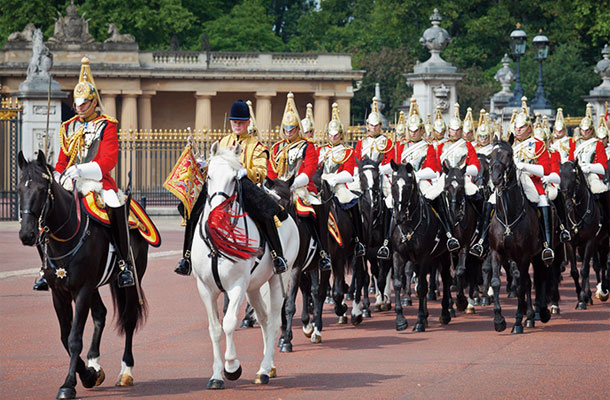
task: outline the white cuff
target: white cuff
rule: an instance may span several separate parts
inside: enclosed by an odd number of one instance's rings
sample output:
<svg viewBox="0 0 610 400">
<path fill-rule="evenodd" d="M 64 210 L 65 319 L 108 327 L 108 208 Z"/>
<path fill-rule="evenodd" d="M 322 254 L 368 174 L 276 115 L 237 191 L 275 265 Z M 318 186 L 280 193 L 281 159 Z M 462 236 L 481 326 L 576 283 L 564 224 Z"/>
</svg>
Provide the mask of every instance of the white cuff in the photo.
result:
<svg viewBox="0 0 610 400">
<path fill-rule="evenodd" d="M 344 170 L 337 174 L 336 174 L 335 178 L 335 182 L 336 184 L 343 183 L 349 183 L 353 181 L 353 177 L 349 172 Z"/>
<path fill-rule="evenodd" d="M 380 165 L 379 168 L 379 173 L 383 175 L 388 175 L 392 173 L 393 171 L 391 165 L 391 163 L 385 163 L 387 164 Z"/>
<path fill-rule="evenodd" d="M 594 164 L 590 164 L 590 172 L 598 174 L 603 175 L 605 174 L 605 170 L 602 164 L 600 163 L 596 163 Z"/>
<path fill-rule="evenodd" d="M 60 184 L 61 184 L 60 179 L 61 174 L 57 171 L 54 170 L 53 173 L 53 177 L 56 182 Z"/>
<path fill-rule="evenodd" d="M 527 172 L 532 175 L 538 176 L 539 177 L 543 177 L 544 175 L 544 169 L 542 165 L 523 164 L 523 170 Z"/>
<path fill-rule="evenodd" d="M 547 182 L 557 184 L 557 185 L 560 184 L 560 177 L 557 173 L 553 172 L 547 176 Z"/>
<path fill-rule="evenodd" d="M 98 163 L 94 161 L 86 163 L 76 165 L 80 171 L 80 176 L 84 178 L 99 181 L 102 179 L 102 172 L 100 167 Z"/>
<path fill-rule="evenodd" d="M 466 175 L 468 175 L 472 177 L 476 177 L 478 174 L 478 169 L 476 166 L 472 165 L 468 165 L 466 168 Z"/>
<path fill-rule="evenodd" d="M 309 183 L 309 179 L 307 175 L 304 173 L 300 173 L 302 174 L 297 175 L 294 180 L 292 186 L 291 184 L 291 188 L 297 188 L 305 186 Z"/>
<path fill-rule="evenodd" d="M 430 168 L 428 168 L 428 167 L 416 172 L 415 175 L 418 180 L 424 180 L 437 178 L 437 173 Z"/>
</svg>

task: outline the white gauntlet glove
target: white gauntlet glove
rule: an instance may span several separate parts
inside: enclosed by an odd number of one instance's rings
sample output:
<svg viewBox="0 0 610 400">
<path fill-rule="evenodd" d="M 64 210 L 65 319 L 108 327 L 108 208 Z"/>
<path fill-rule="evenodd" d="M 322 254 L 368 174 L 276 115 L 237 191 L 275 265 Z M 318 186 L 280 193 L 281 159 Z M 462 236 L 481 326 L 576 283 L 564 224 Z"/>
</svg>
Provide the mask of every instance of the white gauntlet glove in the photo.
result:
<svg viewBox="0 0 610 400">
<path fill-rule="evenodd" d="M 238 170 L 236 176 L 238 180 L 246 176 L 247 176 L 247 170 L 244 168 L 240 168 L 242 169 Z"/>
</svg>

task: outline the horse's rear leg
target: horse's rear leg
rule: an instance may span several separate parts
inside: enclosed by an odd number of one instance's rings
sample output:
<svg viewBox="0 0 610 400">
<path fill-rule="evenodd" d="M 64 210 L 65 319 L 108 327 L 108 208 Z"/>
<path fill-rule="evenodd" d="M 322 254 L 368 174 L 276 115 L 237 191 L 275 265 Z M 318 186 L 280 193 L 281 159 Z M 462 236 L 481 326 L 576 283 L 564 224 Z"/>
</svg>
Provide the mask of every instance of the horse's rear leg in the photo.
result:
<svg viewBox="0 0 610 400">
<path fill-rule="evenodd" d="M 527 307 L 526 295 L 527 283 L 527 279 L 526 274 L 528 274 L 527 269 L 529 266 L 529 261 L 526 267 L 522 267 L 523 263 L 517 264 L 513 262 L 511 265 L 511 271 L 515 285 L 515 289 L 517 294 L 517 308 L 515 316 L 515 323 L 513 326 L 511 333 L 515 334 L 519 334 L 523 333 L 523 317 Z"/>
<path fill-rule="evenodd" d="M 315 270 L 311 272 L 311 290 L 314 306 L 314 329 L 310 339 L 311 343 L 320 343 L 322 340 L 321 332 L 323 328 L 323 322 L 322 317 L 324 302 L 325 304 L 326 293 L 329 286 L 330 271 L 321 271 Z"/>
<path fill-rule="evenodd" d="M 133 354 L 133 337 L 140 318 L 139 313 L 140 307 L 137 289 L 134 287 L 123 288 L 123 289 L 113 286 L 113 290 L 116 292 L 117 300 L 117 312 L 120 316 L 119 321 L 120 330 L 125 334 L 124 350 L 121 365 L 121 370 L 116 381 L 115 386 L 124 387 L 129 387 L 134 385 L 133 369 L 135 364 Z"/>
<path fill-rule="evenodd" d="M 402 288 L 405 272 L 405 261 L 396 253 L 393 254 L 393 280 L 395 299 L 396 326 L 396 330 L 400 331 L 404 330 L 408 327 L 408 323 L 403 314 L 401 296 L 402 292 Z M 410 287 L 410 277 L 407 277 L 408 284 Z"/>
<path fill-rule="evenodd" d="M 299 275 L 303 275 L 299 267 L 291 269 L 289 289 L 287 296 L 284 300 L 284 304 L 282 308 L 281 332 L 280 343 L 279 341 L 280 352 L 292 352 L 292 340 L 293 336 L 292 332 L 293 318 L 296 311 L 296 298 L 299 287 Z M 308 300 L 303 295 L 303 307 L 305 311 L 308 306 Z"/>
<path fill-rule="evenodd" d="M 107 309 L 103 303 L 98 290 L 95 290 L 91 299 L 91 314 L 94 325 L 94 332 L 93 332 L 91 345 L 87 355 L 88 362 L 88 366 L 94 368 L 99 375 L 97 380 L 95 386 L 99 386 L 105 379 L 105 374 L 99 363 L 100 353 L 100 346 L 102 333 L 104 329 L 107 313 Z"/>
<path fill-rule="evenodd" d="M 70 367 L 64 383 L 59 390 L 57 398 L 74 398 L 76 395 L 76 373 L 78 372 L 83 384 L 86 388 L 90 388 L 94 386 L 97 380 L 98 375 L 94 368 L 86 368 L 84 362 L 80 356 L 83 345 L 82 337 L 91 302 L 91 289 L 87 287 L 83 287 L 78 293 L 75 299 L 75 307 L 74 316 L 68 337 L 68 349 L 70 356 Z"/>
<path fill-rule="evenodd" d="M 213 362 L 213 373 L 207 385 L 207 389 L 224 389 L 225 387 L 224 380 L 222 375 L 223 371 L 223 362 L 221 354 L 221 349 L 220 345 L 222 332 L 222 326 L 219 319 L 217 300 L 219 293 L 212 293 L 211 290 L 197 277 L 197 283 L 198 291 L 206 309 L 208 318 L 208 328 L 212 344 L 214 361 Z"/>
<path fill-rule="evenodd" d="M 419 302 L 418 314 L 418 318 L 416 323 L 413 329 L 414 332 L 424 332 L 427 325 L 427 319 L 428 315 L 427 302 L 428 287 L 427 276 L 428 275 L 425 270 L 425 266 L 431 261 L 429 260 L 419 261 L 419 265 L 415 265 L 417 269 L 419 278 L 418 283 L 418 287 L 417 291 Z M 434 279 L 432 275 L 430 279 Z"/>
<path fill-rule="evenodd" d="M 500 302 L 499 297 L 501 285 L 500 276 L 500 269 L 502 265 L 499 256 L 496 252 L 492 252 L 491 259 L 492 266 L 492 273 L 491 286 L 493 290 L 494 306 L 494 329 L 498 332 L 503 332 L 506 328 L 506 323 L 505 319 L 502 314 Z"/>
<path fill-rule="evenodd" d="M 451 292 L 450 287 L 452 279 L 449 262 L 450 262 L 448 258 L 441 262 L 441 276 L 443 287 L 443 296 L 441 304 L 442 306 L 441 314 L 439 320 L 441 324 L 448 324 L 451 320 L 450 305 L 451 307 Z"/>
</svg>

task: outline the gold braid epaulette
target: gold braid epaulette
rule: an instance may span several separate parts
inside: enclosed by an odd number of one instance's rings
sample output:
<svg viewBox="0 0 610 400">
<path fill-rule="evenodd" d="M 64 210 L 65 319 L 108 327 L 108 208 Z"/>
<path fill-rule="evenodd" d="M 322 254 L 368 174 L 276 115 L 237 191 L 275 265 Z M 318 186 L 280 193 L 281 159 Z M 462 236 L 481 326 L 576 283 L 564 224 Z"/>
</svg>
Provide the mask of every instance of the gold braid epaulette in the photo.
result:
<svg viewBox="0 0 610 400">
<path fill-rule="evenodd" d="M 519 155 L 523 157 L 523 159 L 532 160 L 536 160 L 545 152 L 547 148 L 543 141 L 542 143 L 541 141 L 542 146 L 540 150 L 537 152 L 531 157 L 528 156 L 525 152 L 525 147 L 521 149 L 520 148 Z M 538 142 L 533 142 L 536 143 Z"/>
<path fill-rule="evenodd" d="M 71 120 L 61 125 L 60 132 L 60 144 L 62 152 L 68 157 L 68 162 L 66 166 L 66 169 L 72 166 L 79 152 L 84 144 L 84 131 L 83 126 L 77 131 L 68 139 L 66 131 L 66 127 L 71 121 Z"/>
<path fill-rule="evenodd" d="M 112 123 L 118 124 L 118 120 L 112 117 L 102 113 L 100 117 L 104 119 L 109 121 L 110 122 L 114 122 Z"/>
<path fill-rule="evenodd" d="M 374 140 L 375 147 L 376 149 L 380 154 L 384 154 L 390 152 L 394 147 L 394 140 L 393 142 L 390 138 L 386 137 L 385 148 L 382 150 L 380 150 L 377 146 L 376 142 Z M 388 141 L 391 142 L 391 145 L 388 144 Z"/>
</svg>

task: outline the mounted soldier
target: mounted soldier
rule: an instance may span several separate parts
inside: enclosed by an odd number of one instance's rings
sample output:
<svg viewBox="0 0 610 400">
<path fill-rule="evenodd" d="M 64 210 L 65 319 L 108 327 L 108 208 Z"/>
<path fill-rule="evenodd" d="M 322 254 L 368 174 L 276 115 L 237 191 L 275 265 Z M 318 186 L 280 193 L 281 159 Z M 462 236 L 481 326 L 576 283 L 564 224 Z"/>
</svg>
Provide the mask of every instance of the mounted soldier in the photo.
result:
<svg viewBox="0 0 610 400">
<path fill-rule="evenodd" d="M 111 226 L 112 242 L 117 253 L 119 261 L 118 287 L 127 287 L 135 284 L 130 253 L 128 218 L 128 206 L 122 193 L 118 195 L 119 190 L 110 173 L 116 165 L 118 160 L 119 146 L 117 132 L 118 120 L 101 113 L 103 106 L 91 72 L 88 58 L 84 57 L 81 61 L 79 80 L 73 91 L 74 105 L 77 115 L 62 124 L 60 130 L 60 150 L 53 177 L 66 188 L 72 189 L 72 180 L 76 182 L 77 189 L 82 193 L 93 191 L 100 194 L 106 207 Z M 42 277 L 34 286 L 34 290 L 46 290 Z"/>
<path fill-rule="evenodd" d="M 358 202 L 358 196 L 348 189 L 347 184 L 353 182 L 353 176 L 356 165 L 355 150 L 344 144 L 345 138 L 345 131 L 339 117 L 338 105 L 333 102 L 332 109 L 332 118 L 327 127 L 327 137 L 329 144 L 320 149 L 318 165 L 323 168 L 322 179 L 329 184 L 336 198 L 343 209 L 347 211 L 350 216 L 355 232 L 355 250 L 356 256 L 363 256 L 365 253 L 365 246 L 361 243 L 360 238 L 363 237 L 362 230 L 362 222 Z"/>
<path fill-rule="evenodd" d="M 232 133 L 220 139 L 218 143 L 220 148 L 235 148 L 239 143 L 241 150 L 240 160 L 243 167 L 237 174 L 237 179 L 241 185 L 244 210 L 256 223 L 269 242 L 274 266 L 274 272 L 278 274 L 285 272 L 287 268 L 277 230 L 276 221 L 276 215 L 283 213 L 278 204 L 265 193 L 259 186 L 267 175 L 267 166 L 269 155 L 267 148 L 258 140 L 256 125 L 251 126 L 251 113 L 248 104 L 241 100 L 237 100 L 231 107 L 229 119 L 231 126 Z M 192 269 L 190 256 L 194 232 L 204 207 L 206 198 L 206 189 L 204 185 L 187 221 L 183 246 L 183 256 L 174 271 L 181 275 L 190 275 Z M 204 160 L 200 160 L 201 167 L 205 169 L 208 165 Z"/>
<path fill-rule="evenodd" d="M 608 164 L 608 160 L 604 146 L 601 139 L 596 136 L 594 127 L 591 104 L 587 104 L 586 114 L 579 124 L 580 132 L 580 137 L 576 142 L 574 156 L 586 177 L 587 182 L 591 191 L 602 204 L 602 208 L 607 220 L 610 216 L 610 211 L 607 198 L 608 186 L 602 180 L 606 173 Z"/>
<path fill-rule="evenodd" d="M 492 129 L 489 119 L 489 115 L 482 109 L 480 114 L 479 123 L 476 132 L 476 142 L 474 145 L 475 150 L 477 154 L 481 154 L 490 157 L 493 147 L 491 143 Z"/>
<path fill-rule="evenodd" d="M 543 248 L 541 256 L 543 261 L 549 266 L 554 260 L 554 253 L 551 248 L 552 228 L 550 217 L 550 207 L 541 178 L 551 173 L 551 159 L 544 143 L 540 140 L 532 137 L 533 129 L 531 120 L 527 108 L 527 98 L 523 96 L 521 110 L 514 119 L 515 135 L 515 141 L 513 145 L 513 156 L 517 168 L 521 173 L 519 179 L 526 195 L 529 200 L 536 203 L 540 213 L 539 218 L 541 218 Z M 487 237 L 492 208 L 496 197 L 494 192 L 486 204 L 484 210 L 480 240 L 472 249 L 472 253 L 480 257 L 484 254 L 483 245 Z"/>
<path fill-rule="evenodd" d="M 573 138 L 568 136 L 563 114 L 562 108 L 558 108 L 552 134 L 551 142 L 549 148 L 560 155 L 561 163 L 568 161 L 573 161 L 574 159 L 575 142 Z"/>
<path fill-rule="evenodd" d="M 473 117 L 472 113 L 472 109 L 468 106 L 464 120 L 462 130 L 463 139 L 472 144 L 475 140 L 475 129 Z"/>
<path fill-rule="evenodd" d="M 301 125 L 305 121 L 308 131 L 313 132 L 313 121 L 308 119 L 300 120 L 294 99 L 293 93 L 288 93 L 280 130 L 283 139 L 272 146 L 268 169 L 268 179 L 280 179 L 286 181 L 294 177 L 290 190 L 296 196 L 295 201 L 299 201 L 306 205 L 316 206 L 322 204 L 316 195 L 317 190 L 312 179 L 317 169 L 318 161 L 318 153 L 312 140 L 302 137 L 301 133 L 305 128 Z M 331 268 L 331 261 L 326 250 L 324 249 L 317 226 L 313 219 L 315 216 L 308 213 L 305 215 L 298 214 L 299 223 L 305 224 L 307 230 L 318 246 L 320 257 L 319 266 L 321 270 L 327 270 Z"/>
<path fill-rule="evenodd" d="M 431 143 L 433 144 L 437 151 L 439 146 L 447 141 L 447 127 L 445 122 L 444 122 L 440 106 L 437 106 L 436 109 L 434 121 L 432 125 Z"/>
</svg>

